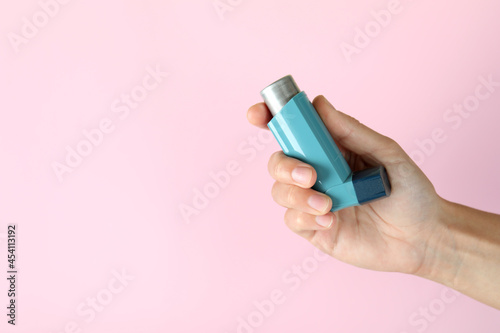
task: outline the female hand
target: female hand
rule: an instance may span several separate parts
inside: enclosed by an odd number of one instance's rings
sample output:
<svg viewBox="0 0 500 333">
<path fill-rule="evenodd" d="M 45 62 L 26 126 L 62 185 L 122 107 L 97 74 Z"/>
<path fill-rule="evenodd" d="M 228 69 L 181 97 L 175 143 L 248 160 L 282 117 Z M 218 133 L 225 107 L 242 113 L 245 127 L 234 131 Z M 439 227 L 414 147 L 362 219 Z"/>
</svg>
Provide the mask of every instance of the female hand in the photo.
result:
<svg viewBox="0 0 500 333">
<path fill-rule="evenodd" d="M 447 201 L 438 196 L 432 184 L 419 168 L 395 141 L 372 130 L 353 118 L 335 109 L 322 95 L 314 99 L 313 104 L 353 171 L 361 170 L 377 165 L 385 165 L 392 188 L 390 197 L 360 206 L 346 208 L 334 213 L 329 212 L 332 206 L 331 198 L 311 189 L 316 180 L 316 172 L 312 167 L 296 159 L 285 156 L 281 151 L 272 155 L 269 162 L 269 172 L 276 181 L 272 189 L 272 195 L 275 201 L 286 208 L 285 221 L 289 228 L 329 255 L 347 263 L 372 270 L 393 271 L 417 275 L 444 284 L 500 310 L 500 215 L 489 213 Z M 253 105 L 248 111 L 247 117 L 251 124 L 264 128 L 272 118 L 265 103 Z"/>
<path fill-rule="evenodd" d="M 426 261 L 428 240 L 437 228 L 436 221 L 440 212 L 441 199 L 436 193 L 431 183 L 419 168 L 395 141 L 372 130 L 353 118 L 336 110 L 323 96 L 318 96 L 312 103 L 353 171 L 364 169 L 377 165 L 385 165 L 392 187 L 392 192 L 390 197 L 360 206 L 350 207 L 334 213 L 329 212 L 332 206 L 331 198 L 310 188 L 316 182 L 316 172 L 312 167 L 296 159 L 285 156 L 281 150 L 271 156 L 268 167 L 270 174 L 276 181 L 272 189 L 272 196 L 277 203 L 286 208 L 285 219 L 286 225 L 293 231 L 326 253 L 342 261 L 361 267 L 375 270 L 394 271 L 417 274 Z M 264 128 L 271 118 L 270 112 L 264 103 L 259 103 L 248 110 L 247 116 L 251 124 Z"/>
</svg>

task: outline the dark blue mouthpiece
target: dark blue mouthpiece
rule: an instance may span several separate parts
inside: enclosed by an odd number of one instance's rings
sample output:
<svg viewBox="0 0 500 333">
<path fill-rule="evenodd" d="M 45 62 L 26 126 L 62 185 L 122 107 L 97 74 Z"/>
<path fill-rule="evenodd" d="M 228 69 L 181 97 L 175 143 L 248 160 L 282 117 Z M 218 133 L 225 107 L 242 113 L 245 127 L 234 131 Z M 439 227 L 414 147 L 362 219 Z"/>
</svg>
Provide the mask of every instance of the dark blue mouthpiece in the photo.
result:
<svg viewBox="0 0 500 333">
<path fill-rule="evenodd" d="M 391 187 L 388 178 L 387 172 L 383 166 L 379 166 L 373 168 L 360 171 L 353 173 L 353 184 L 359 203 L 361 204 L 381 198 L 389 196 L 391 191 Z"/>
</svg>

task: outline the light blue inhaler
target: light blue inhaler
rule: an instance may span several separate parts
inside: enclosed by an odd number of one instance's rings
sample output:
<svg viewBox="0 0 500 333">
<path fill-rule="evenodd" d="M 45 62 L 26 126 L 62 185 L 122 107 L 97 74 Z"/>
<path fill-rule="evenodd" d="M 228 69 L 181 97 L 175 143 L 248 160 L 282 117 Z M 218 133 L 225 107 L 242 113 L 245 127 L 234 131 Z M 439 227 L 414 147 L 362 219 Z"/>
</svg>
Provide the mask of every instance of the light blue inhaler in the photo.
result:
<svg viewBox="0 0 500 333">
<path fill-rule="evenodd" d="M 381 198 L 389 196 L 391 188 L 385 168 L 380 166 L 365 170 L 352 172 L 349 166 L 330 135 L 323 122 L 304 92 L 300 90 L 290 74 L 273 83 L 261 91 L 261 95 L 272 114 L 274 118 L 267 124 L 286 155 L 300 160 L 314 167 L 317 173 L 317 181 L 312 188 L 332 198 L 333 205 L 332 212 L 348 207 L 360 205 Z"/>
</svg>

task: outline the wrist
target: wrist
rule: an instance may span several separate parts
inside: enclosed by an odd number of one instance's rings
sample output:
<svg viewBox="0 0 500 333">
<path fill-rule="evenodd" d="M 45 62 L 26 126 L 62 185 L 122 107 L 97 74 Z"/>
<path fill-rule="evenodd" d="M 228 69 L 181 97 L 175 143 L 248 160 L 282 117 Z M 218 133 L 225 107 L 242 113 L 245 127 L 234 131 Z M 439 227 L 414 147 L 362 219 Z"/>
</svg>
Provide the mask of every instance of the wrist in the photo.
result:
<svg viewBox="0 0 500 333">
<path fill-rule="evenodd" d="M 438 212 L 435 223 L 435 229 L 428 238 L 424 262 L 416 275 L 426 278 L 445 285 L 459 291 L 495 308 L 500 309 L 500 264 L 500 220 L 499 216 L 440 199 Z"/>
<path fill-rule="evenodd" d="M 420 268 L 415 275 L 437 282 L 452 288 L 457 289 L 459 284 L 460 269 L 466 255 L 467 244 L 470 240 L 460 232 L 460 218 L 458 211 L 458 205 L 439 197 L 438 208 L 435 215 L 432 229 L 426 239 L 426 247 L 424 259 Z"/>
</svg>

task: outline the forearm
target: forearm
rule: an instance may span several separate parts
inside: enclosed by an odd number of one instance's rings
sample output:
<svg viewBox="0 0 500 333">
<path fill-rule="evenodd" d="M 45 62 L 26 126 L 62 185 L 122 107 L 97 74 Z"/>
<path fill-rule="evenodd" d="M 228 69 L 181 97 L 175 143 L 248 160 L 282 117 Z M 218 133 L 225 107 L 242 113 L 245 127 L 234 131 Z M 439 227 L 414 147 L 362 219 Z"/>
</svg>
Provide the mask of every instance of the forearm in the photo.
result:
<svg viewBox="0 0 500 333">
<path fill-rule="evenodd" d="M 418 275 L 446 285 L 481 302 L 500 309 L 500 216 L 477 210 L 457 204 L 442 200 L 441 204 L 442 208 L 437 223 L 436 229 L 429 238 L 425 262 Z"/>
</svg>

